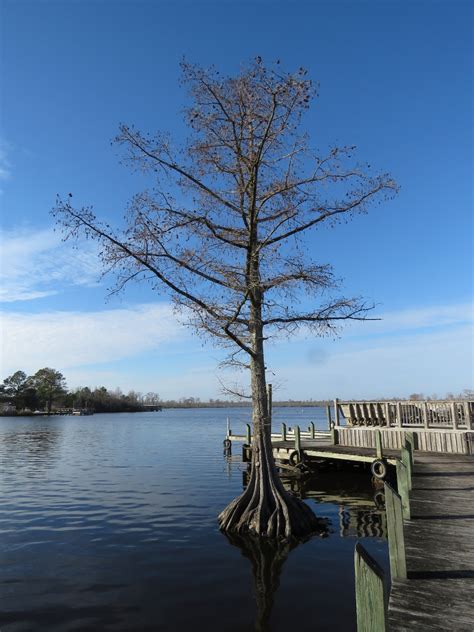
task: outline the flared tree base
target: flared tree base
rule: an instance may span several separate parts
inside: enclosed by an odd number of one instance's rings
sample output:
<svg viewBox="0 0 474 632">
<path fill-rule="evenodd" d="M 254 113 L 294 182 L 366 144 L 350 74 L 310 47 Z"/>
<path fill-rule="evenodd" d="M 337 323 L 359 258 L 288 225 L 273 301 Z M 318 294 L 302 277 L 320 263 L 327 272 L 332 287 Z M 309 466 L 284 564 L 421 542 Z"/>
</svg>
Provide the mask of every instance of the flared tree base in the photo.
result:
<svg viewBox="0 0 474 632">
<path fill-rule="evenodd" d="M 301 500 L 284 489 L 276 473 L 272 472 L 263 482 L 258 475 L 252 476 L 246 490 L 223 510 L 218 518 L 220 529 L 227 533 L 247 534 L 275 539 L 290 540 L 294 538 L 303 539 L 315 534 L 320 534 L 326 531 L 325 522 L 319 520 L 307 505 Z"/>
</svg>

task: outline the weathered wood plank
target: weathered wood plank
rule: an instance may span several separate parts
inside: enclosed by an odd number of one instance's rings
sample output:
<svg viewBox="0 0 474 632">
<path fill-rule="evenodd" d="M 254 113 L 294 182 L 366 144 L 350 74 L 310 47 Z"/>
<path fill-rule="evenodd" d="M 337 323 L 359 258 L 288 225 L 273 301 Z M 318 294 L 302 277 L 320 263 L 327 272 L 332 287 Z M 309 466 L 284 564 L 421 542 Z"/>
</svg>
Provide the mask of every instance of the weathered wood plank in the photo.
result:
<svg viewBox="0 0 474 632">
<path fill-rule="evenodd" d="M 360 543 L 356 543 L 354 556 L 357 628 L 357 632 L 385 632 L 387 628 L 386 624 L 387 620 L 385 586 L 383 570 L 377 563 L 368 553 Z"/>
<path fill-rule="evenodd" d="M 387 521 L 388 539 L 389 547 L 390 567 L 392 580 L 398 578 L 407 578 L 407 572 L 402 510 L 402 501 L 400 497 L 387 482 L 384 484 L 385 494 L 385 501 Z"/>
</svg>

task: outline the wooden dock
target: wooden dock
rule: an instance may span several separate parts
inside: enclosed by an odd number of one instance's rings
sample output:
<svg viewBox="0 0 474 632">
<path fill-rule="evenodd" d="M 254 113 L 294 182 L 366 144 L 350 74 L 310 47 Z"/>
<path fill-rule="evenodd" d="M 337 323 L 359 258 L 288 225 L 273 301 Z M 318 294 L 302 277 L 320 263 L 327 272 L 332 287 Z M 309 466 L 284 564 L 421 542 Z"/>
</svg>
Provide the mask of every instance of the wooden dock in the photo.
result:
<svg viewBox="0 0 474 632">
<path fill-rule="evenodd" d="M 330 431 L 316 431 L 313 423 L 304 433 L 296 426 L 291 432 L 283 423 L 281 433 L 272 433 L 273 452 L 277 464 L 298 465 L 302 460 L 310 465 L 322 461 L 348 461 L 371 464 L 375 477 L 374 464 L 381 461 L 396 468 L 396 489 L 384 482 L 386 523 L 389 548 L 391 584 L 388 597 L 389 584 L 381 568 L 359 542 L 355 549 L 357 632 L 466 632 L 474 630 L 474 430 L 471 416 L 472 406 L 463 406 L 463 424 L 452 422 L 457 409 L 459 417 L 461 408 L 449 407 L 453 414 L 450 427 L 380 427 L 376 428 L 341 426 L 336 404 L 336 424 L 330 422 Z M 243 441 L 244 460 L 250 460 L 252 439 L 249 425 L 245 435 L 232 435 L 229 425 L 225 441 Z"/>
<path fill-rule="evenodd" d="M 400 632 L 407 630 L 446 631 L 472 631 L 474 627 L 474 457 L 458 455 L 427 455 L 416 453 L 410 497 L 411 520 L 404 520 L 404 531 L 407 573 L 407 579 L 392 579 L 388 616 L 389 630 Z"/>
</svg>

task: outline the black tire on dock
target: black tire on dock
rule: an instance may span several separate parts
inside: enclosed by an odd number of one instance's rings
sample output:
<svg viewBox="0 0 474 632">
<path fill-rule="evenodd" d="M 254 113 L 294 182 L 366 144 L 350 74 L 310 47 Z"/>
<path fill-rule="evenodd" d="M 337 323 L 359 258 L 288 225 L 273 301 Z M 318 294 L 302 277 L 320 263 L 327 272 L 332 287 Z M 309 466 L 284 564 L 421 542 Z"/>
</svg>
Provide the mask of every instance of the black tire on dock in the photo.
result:
<svg viewBox="0 0 474 632">
<path fill-rule="evenodd" d="M 289 455 L 288 459 L 290 464 L 294 467 L 304 462 L 304 457 L 302 452 L 298 452 L 297 450 L 293 450 Z"/>
<path fill-rule="evenodd" d="M 223 445 L 225 449 L 230 449 L 232 444 L 231 445 L 231 440 L 226 438 L 223 442 Z"/>
<path fill-rule="evenodd" d="M 378 479 L 383 480 L 386 478 L 388 469 L 386 461 L 381 459 L 376 459 L 378 460 L 373 461 L 371 465 L 371 471 L 374 477 Z"/>
</svg>

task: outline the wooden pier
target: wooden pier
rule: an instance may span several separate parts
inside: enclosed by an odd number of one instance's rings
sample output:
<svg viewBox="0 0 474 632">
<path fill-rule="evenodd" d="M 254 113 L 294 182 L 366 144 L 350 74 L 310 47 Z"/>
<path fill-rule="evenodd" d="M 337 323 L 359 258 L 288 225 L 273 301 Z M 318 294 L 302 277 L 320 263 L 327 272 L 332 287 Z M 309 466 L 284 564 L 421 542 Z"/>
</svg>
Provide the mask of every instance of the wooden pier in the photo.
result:
<svg viewBox="0 0 474 632">
<path fill-rule="evenodd" d="M 372 473 L 380 479 L 385 479 L 384 467 L 378 477 L 376 464 L 391 465 L 396 473 L 396 489 L 384 481 L 386 528 L 388 536 L 390 564 L 390 581 L 385 577 L 382 569 L 359 542 L 355 549 L 357 632 L 447 632 L 473 632 L 474 624 L 474 437 L 473 402 L 450 403 L 442 409 L 450 414 L 428 417 L 403 417 L 403 409 L 395 404 L 398 415 L 388 417 L 391 421 L 387 425 L 371 423 L 368 416 L 365 423 L 351 424 L 344 418 L 342 406 L 337 399 L 334 404 L 334 420 L 328 413 L 329 431 L 316 431 L 313 423 L 305 432 L 296 427 L 291 430 L 282 424 L 281 433 L 272 433 L 273 451 L 277 466 L 297 468 L 302 462 L 310 466 L 325 461 L 345 461 L 371 464 Z M 229 424 L 225 441 L 244 441 L 243 452 L 244 460 L 250 460 L 252 436 L 249 424 L 245 435 L 232 435 Z M 417 410 L 427 410 L 423 402 L 416 402 Z"/>
<path fill-rule="evenodd" d="M 406 556 L 407 578 L 392 579 L 388 616 L 389 630 L 400 632 L 407 630 L 446 631 L 472 631 L 474 627 L 474 458 L 466 456 L 449 456 L 416 454 L 413 475 L 413 485 L 410 495 L 410 520 L 405 520 L 403 526 Z"/>
</svg>

